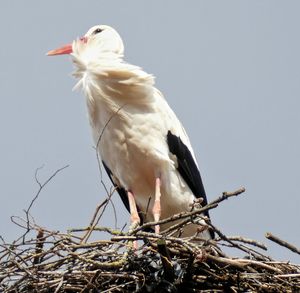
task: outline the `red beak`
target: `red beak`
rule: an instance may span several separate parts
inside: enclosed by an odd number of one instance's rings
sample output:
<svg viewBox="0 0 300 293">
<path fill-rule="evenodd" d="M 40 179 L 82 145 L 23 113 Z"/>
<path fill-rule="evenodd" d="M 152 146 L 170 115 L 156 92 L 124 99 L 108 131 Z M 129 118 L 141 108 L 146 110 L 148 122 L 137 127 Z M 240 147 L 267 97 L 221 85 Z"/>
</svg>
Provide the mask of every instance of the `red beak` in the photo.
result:
<svg viewBox="0 0 300 293">
<path fill-rule="evenodd" d="M 69 54 L 73 52 L 72 48 L 72 44 L 68 44 L 56 49 L 52 50 L 46 53 L 48 54 L 45 55 L 49 56 L 58 55 Z M 79 39 L 81 42 L 86 43 L 88 42 L 88 38 L 85 36 Z"/>
<path fill-rule="evenodd" d="M 48 52 L 47 53 L 48 56 L 59 55 L 65 54 L 69 54 L 73 52 L 72 48 L 72 44 L 68 44 L 66 45 L 61 47 L 57 49 L 52 50 Z"/>
</svg>

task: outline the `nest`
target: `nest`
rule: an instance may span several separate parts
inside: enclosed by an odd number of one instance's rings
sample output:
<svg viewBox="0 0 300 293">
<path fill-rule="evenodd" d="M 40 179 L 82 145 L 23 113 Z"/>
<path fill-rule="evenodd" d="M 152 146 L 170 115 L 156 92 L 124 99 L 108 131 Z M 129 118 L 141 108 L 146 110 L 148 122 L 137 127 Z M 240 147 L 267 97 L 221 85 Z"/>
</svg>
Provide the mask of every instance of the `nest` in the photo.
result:
<svg viewBox="0 0 300 293">
<path fill-rule="evenodd" d="M 266 249 L 265 245 L 256 241 L 240 237 L 229 237 L 225 235 L 205 218 L 207 226 L 203 228 L 215 230 L 216 239 L 207 241 L 203 240 L 196 235 L 187 239 L 173 236 L 190 222 L 196 222 L 204 211 L 215 208 L 224 200 L 243 193 L 244 189 L 229 193 L 223 193 L 218 199 L 203 207 L 195 205 L 190 212 L 182 213 L 161 221 L 159 223 L 174 222 L 173 226 L 164 233 L 158 234 L 147 232 L 147 228 L 152 227 L 156 223 L 149 223 L 136 227 L 130 227 L 129 232 L 99 226 L 98 222 L 109 200 L 101 204 L 97 208 L 89 226 L 81 229 L 73 229 L 65 233 L 48 230 L 37 225 L 30 216 L 29 211 L 44 185 L 40 183 L 40 189 L 27 210 L 25 219 L 13 218 L 14 222 L 25 229 L 23 235 L 12 243 L 7 243 L 2 239 L 0 254 L 0 292 L 8 293 L 47 292 L 87 292 L 91 293 L 102 292 L 222 292 L 300 292 L 300 265 L 277 261 L 262 253 Z M 230 257 L 221 250 L 223 246 L 238 249 L 245 257 Z M 268 238 L 299 254 L 299 249 L 268 233 Z M 99 237 L 103 239 L 95 241 L 89 239 Z M 136 243 L 138 240 L 138 249 L 134 248 Z"/>
</svg>

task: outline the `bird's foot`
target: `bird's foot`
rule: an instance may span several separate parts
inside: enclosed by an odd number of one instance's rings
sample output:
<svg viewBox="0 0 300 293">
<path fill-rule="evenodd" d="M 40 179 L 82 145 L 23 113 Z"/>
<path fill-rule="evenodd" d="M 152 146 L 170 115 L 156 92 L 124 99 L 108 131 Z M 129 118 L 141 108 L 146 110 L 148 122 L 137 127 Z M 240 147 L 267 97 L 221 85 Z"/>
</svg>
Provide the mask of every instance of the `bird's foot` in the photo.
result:
<svg viewBox="0 0 300 293">
<path fill-rule="evenodd" d="M 206 260 L 206 256 L 204 252 L 200 249 L 197 249 L 195 253 L 195 261 L 198 262 L 204 262 Z"/>
<path fill-rule="evenodd" d="M 191 207 L 191 211 L 196 210 L 194 209 L 198 209 L 202 207 L 203 198 L 197 198 L 192 201 L 194 202 L 189 205 Z"/>
</svg>

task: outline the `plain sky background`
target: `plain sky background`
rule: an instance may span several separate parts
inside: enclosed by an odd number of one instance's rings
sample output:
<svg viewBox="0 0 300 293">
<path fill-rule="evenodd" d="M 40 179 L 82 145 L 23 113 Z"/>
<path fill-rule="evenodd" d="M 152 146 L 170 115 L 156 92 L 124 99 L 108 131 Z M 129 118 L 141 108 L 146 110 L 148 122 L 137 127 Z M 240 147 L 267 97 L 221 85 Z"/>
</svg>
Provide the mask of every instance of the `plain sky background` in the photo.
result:
<svg viewBox="0 0 300 293">
<path fill-rule="evenodd" d="M 247 192 L 243 195 L 225 202 L 211 213 L 212 222 L 228 235 L 241 235 L 265 242 L 269 247 L 269 254 L 276 258 L 300 263 L 298 256 L 264 239 L 264 233 L 268 231 L 300 247 L 299 211 L 300 157 L 300 43 L 299 39 L 300 19 L 300 1 L 207 1 L 136 1 L 20 1 L 8 0 L 0 3 L 0 84 L 1 88 L 0 123 L 1 142 L 0 147 L 0 235 L 10 241 L 20 235 L 21 230 L 10 222 L 10 215 L 23 215 L 21 210 L 28 206 L 38 188 L 34 178 L 35 169 L 44 165 L 38 176 L 43 182 L 57 169 L 69 164 L 43 191 L 31 211 L 37 223 L 50 229 L 65 231 L 71 227 L 82 227 L 88 224 L 96 205 L 105 198 L 105 192 L 100 183 L 100 178 L 87 117 L 84 96 L 79 92 L 71 92 L 76 81 L 71 77 L 72 65 L 68 56 L 46 57 L 45 53 L 82 35 L 94 24 L 108 24 L 117 29 L 125 42 L 125 59 L 129 62 L 140 66 L 146 71 L 156 76 L 156 85 L 164 94 L 169 103 L 183 123 L 189 135 L 196 154 L 209 200 L 213 200 L 224 191 L 231 191 L 245 185 Z M 113 198 L 118 211 L 118 226 L 121 227 L 130 218 L 116 193 Z M 108 209 L 100 225 L 114 226 L 112 210 Z"/>
</svg>

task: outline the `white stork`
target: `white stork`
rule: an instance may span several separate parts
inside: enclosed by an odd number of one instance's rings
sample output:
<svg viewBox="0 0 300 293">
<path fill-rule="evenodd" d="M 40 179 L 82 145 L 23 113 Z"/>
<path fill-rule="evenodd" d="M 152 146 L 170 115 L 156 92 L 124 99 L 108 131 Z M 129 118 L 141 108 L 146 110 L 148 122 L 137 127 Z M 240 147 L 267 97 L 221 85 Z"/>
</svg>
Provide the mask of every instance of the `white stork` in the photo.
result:
<svg viewBox="0 0 300 293">
<path fill-rule="evenodd" d="M 124 48 L 122 40 L 118 33 L 111 27 L 104 25 L 97 25 L 88 30 L 84 37 L 77 39 L 73 43 L 47 53 L 50 55 L 70 54 L 75 65 L 74 76 L 79 80 L 76 86 L 82 88 L 86 98 L 89 118 L 95 143 L 109 177 L 115 186 L 124 204 L 131 215 L 131 221 L 135 224 L 163 219 L 184 211 L 189 211 L 196 198 L 203 198 L 202 205 L 207 204 L 207 199 L 193 150 L 188 137 L 182 125 L 158 89 L 154 87 L 154 77 L 144 71 L 139 67 L 124 62 L 123 58 Z M 181 237 L 191 236 L 198 232 L 199 225 L 190 223 L 180 234 Z M 206 240 L 214 237 L 211 231 L 205 230 L 199 235 Z M 155 233 L 167 229 L 171 224 L 155 225 Z M 209 216 L 206 211 L 205 216 Z"/>
</svg>

